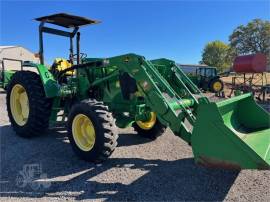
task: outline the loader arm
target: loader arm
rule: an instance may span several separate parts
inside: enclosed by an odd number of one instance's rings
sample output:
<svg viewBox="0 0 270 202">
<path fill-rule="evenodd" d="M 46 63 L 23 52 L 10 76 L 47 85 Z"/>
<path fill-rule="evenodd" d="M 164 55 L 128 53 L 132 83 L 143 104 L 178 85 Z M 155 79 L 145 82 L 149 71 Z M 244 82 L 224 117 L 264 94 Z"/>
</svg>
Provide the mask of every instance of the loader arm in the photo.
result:
<svg viewBox="0 0 270 202">
<path fill-rule="evenodd" d="M 196 118 L 193 112 L 199 102 L 209 102 L 208 99 L 203 96 L 199 90 L 180 69 L 176 66 L 174 62 L 166 59 L 161 59 L 154 62 L 158 65 L 162 65 L 170 69 L 169 71 L 178 79 L 179 88 L 185 89 L 188 93 L 186 97 L 180 97 L 174 90 L 169 83 L 159 72 L 153 63 L 144 59 L 144 57 L 133 54 L 127 54 L 127 55 L 110 58 L 109 61 L 110 66 L 118 66 L 119 70 L 126 72 L 136 80 L 139 91 L 143 93 L 146 103 L 152 110 L 156 112 L 159 119 L 163 124 L 169 126 L 174 133 L 190 144 L 191 136 L 191 131 L 185 122 L 185 119 L 191 125 L 195 124 Z"/>
<path fill-rule="evenodd" d="M 248 94 L 243 96 L 236 97 L 217 103 L 213 103 L 209 101 L 183 72 L 172 60 L 163 59 L 148 61 L 143 57 L 134 54 L 125 55 L 109 58 L 109 65 L 118 67 L 120 72 L 126 72 L 135 79 L 139 91 L 143 94 L 146 104 L 152 111 L 156 112 L 160 122 L 168 126 L 176 135 L 180 137 L 192 146 L 194 157 L 196 162 L 207 166 L 234 168 L 246 168 L 269 169 L 270 161 L 270 145 L 269 114 L 254 102 L 252 96 Z M 254 113 L 261 121 L 251 120 Z"/>
</svg>

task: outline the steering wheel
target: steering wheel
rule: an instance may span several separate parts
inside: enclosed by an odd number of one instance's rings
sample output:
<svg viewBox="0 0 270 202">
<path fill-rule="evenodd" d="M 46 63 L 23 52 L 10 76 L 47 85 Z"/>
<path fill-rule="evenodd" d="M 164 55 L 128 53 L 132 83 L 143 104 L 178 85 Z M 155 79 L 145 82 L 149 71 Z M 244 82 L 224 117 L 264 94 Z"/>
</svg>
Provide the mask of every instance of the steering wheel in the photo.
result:
<svg viewBox="0 0 270 202">
<path fill-rule="evenodd" d="M 85 53 L 80 53 L 80 57 L 79 55 L 80 61 L 83 59 L 87 58 L 87 54 Z M 77 61 L 77 54 L 73 54 L 72 57 L 73 61 Z"/>
</svg>

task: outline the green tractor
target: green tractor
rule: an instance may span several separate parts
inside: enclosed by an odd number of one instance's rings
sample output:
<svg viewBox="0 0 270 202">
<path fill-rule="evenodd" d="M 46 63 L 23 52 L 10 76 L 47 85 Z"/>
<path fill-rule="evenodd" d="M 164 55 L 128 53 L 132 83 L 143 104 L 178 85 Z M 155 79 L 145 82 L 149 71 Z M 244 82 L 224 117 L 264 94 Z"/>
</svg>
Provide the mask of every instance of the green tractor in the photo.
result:
<svg viewBox="0 0 270 202">
<path fill-rule="evenodd" d="M 17 71 L 12 77 L 7 90 L 7 109 L 11 124 L 17 134 L 23 137 L 37 136 L 51 126 L 55 125 L 58 121 L 59 112 L 62 111 L 62 121 L 67 120 L 66 126 L 70 143 L 75 153 L 84 160 L 94 162 L 101 162 L 108 158 L 116 148 L 118 135 L 117 128 L 133 127 L 141 135 L 154 139 L 163 133 L 166 127 L 170 128 L 175 134 L 192 146 L 195 160 L 198 164 L 217 167 L 238 168 L 269 169 L 270 163 L 270 143 L 269 114 L 257 105 L 250 94 L 246 94 L 216 103 L 211 102 L 202 94 L 198 88 L 174 62 L 167 59 L 147 60 L 142 56 L 133 53 L 107 58 L 90 58 L 80 52 L 80 32 L 78 32 L 80 26 L 99 23 L 97 21 L 61 13 L 53 15 L 37 18 L 40 23 L 39 29 L 40 47 L 39 53 L 41 64 L 28 64 L 37 68 L 39 74 L 28 71 Z M 44 67 L 43 48 L 43 33 L 49 33 L 64 36 L 70 39 L 70 52 L 69 59 L 56 59 L 50 68 Z M 71 32 L 44 26 L 49 23 L 71 29 Z M 73 52 L 73 41 L 76 37 L 76 53 Z"/>
<path fill-rule="evenodd" d="M 5 91 L 7 88 L 7 86 L 8 84 L 11 79 L 11 78 L 15 72 L 14 71 L 6 70 L 8 71 L 0 70 L 0 88 L 3 88 Z"/>
<path fill-rule="evenodd" d="M 5 58 L 3 58 L 0 62 L 1 62 L 0 75 L 0 88 L 3 88 L 5 91 L 7 88 L 7 86 L 12 77 L 15 72 L 14 70 L 6 70 L 5 67 L 5 61 L 11 61 L 20 62 L 21 64 L 21 68 L 22 66 L 22 61 L 20 60 Z"/>
<path fill-rule="evenodd" d="M 191 65 L 191 67 L 185 67 L 188 65 L 179 65 L 179 66 L 188 76 L 192 81 L 194 83 L 200 88 L 204 90 L 205 91 L 209 91 L 213 93 L 219 93 L 223 90 L 224 86 L 224 84 L 220 77 L 217 73 L 217 69 L 216 67 L 212 67 L 199 65 L 195 67 L 195 71 L 190 71 L 194 68 L 191 68 L 195 66 Z"/>
</svg>

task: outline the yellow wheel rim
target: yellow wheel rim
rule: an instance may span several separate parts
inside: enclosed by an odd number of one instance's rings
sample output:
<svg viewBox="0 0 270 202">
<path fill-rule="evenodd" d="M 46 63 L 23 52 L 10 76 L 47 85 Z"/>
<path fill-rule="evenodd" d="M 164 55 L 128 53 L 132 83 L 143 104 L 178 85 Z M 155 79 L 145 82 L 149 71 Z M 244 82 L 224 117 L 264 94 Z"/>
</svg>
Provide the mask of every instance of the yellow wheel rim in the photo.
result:
<svg viewBox="0 0 270 202">
<path fill-rule="evenodd" d="M 217 81 L 213 84 L 213 89 L 217 92 L 221 90 L 222 89 L 222 85 L 221 82 Z"/>
<path fill-rule="evenodd" d="M 18 125 L 22 126 L 26 124 L 29 116 L 29 102 L 27 93 L 25 89 L 22 85 L 18 84 L 14 85 L 11 91 L 10 98 L 10 103 L 11 113 L 14 120 Z"/>
<path fill-rule="evenodd" d="M 149 120 L 147 121 L 142 122 L 144 121 L 136 121 L 137 125 L 142 129 L 146 130 L 150 130 L 155 124 L 156 123 L 157 117 L 155 112 L 151 112 L 150 114 L 151 116 Z"/>
<path fill-rule="evenodd" d="M 86 151 L 90 151 L 93 147 L 95 143 L 96 136 L 95 134 L 95 130 L 92 122 L 86 115 L 82 114 L 77 114 L 73 120 L 72 125 L 72 132 L 73 138 L 76 144 L 81 150 Z"/>
</svg>

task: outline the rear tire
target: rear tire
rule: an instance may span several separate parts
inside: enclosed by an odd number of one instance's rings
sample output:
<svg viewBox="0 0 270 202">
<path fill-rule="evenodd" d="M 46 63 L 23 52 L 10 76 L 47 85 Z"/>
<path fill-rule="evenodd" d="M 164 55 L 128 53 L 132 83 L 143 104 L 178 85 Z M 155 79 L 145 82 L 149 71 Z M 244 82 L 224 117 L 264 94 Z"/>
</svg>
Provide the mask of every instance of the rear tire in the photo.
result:
<svg viewBox="0 0 270 202">
<path fill-rule="evenodd" d="M 108 107 L 103 104 L 103 102 L 99 102 L 95 100 L 90 100 L 90 99 L 74 105 L 71 110 L 68 119 L 68 137 L 72 147 L 75 153 L 82 159 L 87 161 L 96 163 L 101 162 L 107 159 L 113 152 L 117 145 L 117 140 L 118 136 L 114 118 L 113 118 L 112 114 L 108 111 Z M 84 121 L 87 121 L 88 124 L 84 126 Z M 78 126 L 76 122 L 81 121 L 81 124 L 78 122 Z M 82 120 L 78 120 L 81 118 Z"/>
<path fill-rule="evenodd" d="M 6 100 L 7 108 L 9 119 L 14 130 L 17 134 L 23 137 L 29 137 L 38 135 L 44 132 L 48 128 L 49 124 L 49 120 L 51 112 L 52 103 L 51 99 L 46 98 L 42 82 L 39 75 L 33 72 L 27 71 L 17 71 L 13 76 L 8 86 Z M 27 112 L 24 112 L 27 116 L 24 121 L 20 122 L 17 119 L 14 114 L 16 111 L 13 107 L 12 103 L 16 103 L 12 90 L 16 88 L 18 87 L 24 90 L 24 95 L 26 99 L 27 104 L 23 105 L 18 104 L 15 106 L 20 106 L 23 115 L 23 109 L 28 107 Z M 21 94 L 17 95 L 17 99 L 21 100 L 20 99 Z"/>
<path fill-rule="evenodd" d="M 222 91 L 224 87 L 224 82 L 223 84 L 222 80 L 218 79 L 215 79 L 211 81 L 209 85 L 209 88 L 212 93 L 218 93 Z"/>
</svg>

